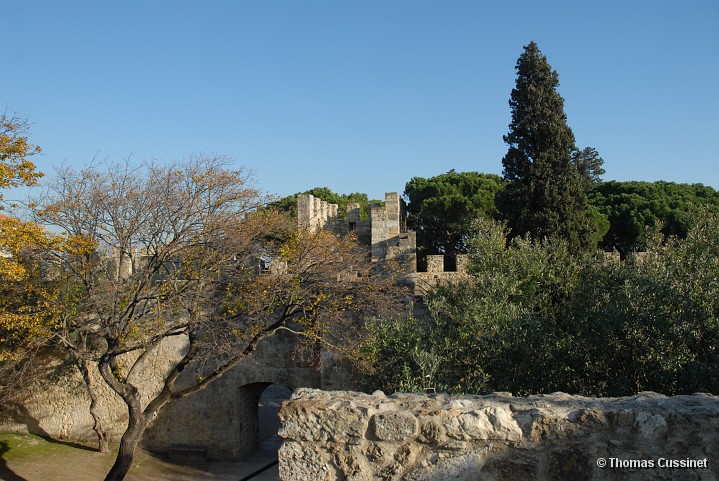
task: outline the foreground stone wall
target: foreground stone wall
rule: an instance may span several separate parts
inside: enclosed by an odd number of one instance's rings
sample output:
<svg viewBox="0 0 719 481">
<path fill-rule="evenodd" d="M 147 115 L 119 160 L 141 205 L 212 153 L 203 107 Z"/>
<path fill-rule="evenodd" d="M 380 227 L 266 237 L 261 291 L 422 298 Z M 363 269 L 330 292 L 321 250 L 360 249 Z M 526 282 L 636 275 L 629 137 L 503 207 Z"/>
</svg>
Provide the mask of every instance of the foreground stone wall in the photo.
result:
<svg viewBox="0 0 719 481">
<path fill-rule="evenodd" d="M 280 435 L 285 439 L 280 450 L 280 476 L 284 481 L 383 480 L 413 480 L 418 481 L 469 480 L 719 480 L 719 397 L 706 394 L 667 397 L 652 392 L 621 398 L 583 398 L 559 393 L 521 398 L 501 394 L 459 397 L 443 395 L 398 394 L 386 396 L 380 392 L 371 395 L 348 392 L 327 392 L 301 388 L 282 406 Z"/>
</svg>

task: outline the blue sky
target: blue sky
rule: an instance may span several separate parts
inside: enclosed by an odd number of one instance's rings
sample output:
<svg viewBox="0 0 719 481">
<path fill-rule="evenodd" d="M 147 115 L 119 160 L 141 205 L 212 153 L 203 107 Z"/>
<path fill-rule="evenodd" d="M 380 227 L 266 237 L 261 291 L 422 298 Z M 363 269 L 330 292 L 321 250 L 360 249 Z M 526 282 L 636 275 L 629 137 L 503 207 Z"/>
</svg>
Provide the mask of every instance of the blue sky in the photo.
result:
<svg viewBox="0 0 719 481">
<path fill-rule="evenodd" d="M 269 193 L 284 195 L 322 185 L 341 193 L 363 192 L 380 199 L 386 191 L 401 191 L 412 176 L 430 177 L 450 170 L 500 173 L 506 146 L 501 139 L 511 119 L 508 101 L 515 77 L 515 63 L 524 46 L 534 39 L 558 73 L 567 115 L 579 147 L 595 146 L 605 160 L 606 179 L 703 183 L 719 189 L 717 142 L 719 138 L 719 1 L 563 0 L 488 2 L 452 0 L 379 0 L 53 1 L 9 1 L 2 5 L 4 48 L 3 73 L 0 77 L 0 108 L 27 117 L 32 124 L 31 139 L 45 150 L 37 165 L 47 173 L 62 162 L 80 165 L 99 157 L 172 160 L 195 154 L 222 154 L 255 171 L 259 186 Z"/>
</svg>

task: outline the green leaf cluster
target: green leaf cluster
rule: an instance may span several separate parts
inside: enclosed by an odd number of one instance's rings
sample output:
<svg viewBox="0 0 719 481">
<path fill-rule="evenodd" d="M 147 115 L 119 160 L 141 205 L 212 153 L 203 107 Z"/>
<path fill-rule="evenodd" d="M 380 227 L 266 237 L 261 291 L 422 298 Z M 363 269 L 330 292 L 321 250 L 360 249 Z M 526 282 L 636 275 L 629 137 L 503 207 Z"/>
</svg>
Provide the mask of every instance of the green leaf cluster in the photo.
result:
<svg viewBox="0 0 719 481">
<path fill-rule="evenodd" d="M 714 247 L 719 234 L 719 215 L 704 207 L 691 212 L 692 222 L 685 239 L 673 237 L 666 241 L 658 230 L 647 236 L 647 252 L 622 261 L 610 254 L 576 255 L 563 240 L 552 240 L 539 243 L 516 237 L 506 246 L 506 227 L 480 220 L 471 249 L 473 274 L 471 280 L 442 287 L 426 298 L 430 316 L 370 323 L 364 349 L 368 352 L 367 389 L 397 390 L 409 387 L 424 388 L 422 366 L 415 360 L 422 351 L 438 361 L 431 378 L 434 385 L 452 392 L 510 391 L 521 395 L 561 391 L 592 396 L 620 396 L 648 390 L 670 394 L 719 391 L 719 250 Z"/>
<path fill-rule="evenodd" d="M 417 249 L 420 257 L 429 254 L 439 254 L 454 255 L 466 252 L 472 222 L 479 218 L 492 218 L 496 217 L 495 196 L 505 184 L 499 175 L 483 174 L 475 172 L 451 172 L 430 178 L 414 177 L 405 186 L 404 196 L 408 200 L 407 211 L 408 228 L 417 232 Z"/>
<path fill-rule="evenodd" d="M 699 184 L 680 184 L 662 181 L 654 182 L 639 182 L 635 181 L 623 182 L 610 181 L 597 185 L 589 194 L 591 205 L 609 220 L 610 226 L 599 245 L 606 250 L 618 250 L 623 256 L 633 251 L 646 249 L 646 234 L 657 228 L 666 236 L 686 237 L 691 223 L 691 211 L 696 206 L 704 206 L 719 212 L 719 192 L 710 187 Z"/>
</svg>

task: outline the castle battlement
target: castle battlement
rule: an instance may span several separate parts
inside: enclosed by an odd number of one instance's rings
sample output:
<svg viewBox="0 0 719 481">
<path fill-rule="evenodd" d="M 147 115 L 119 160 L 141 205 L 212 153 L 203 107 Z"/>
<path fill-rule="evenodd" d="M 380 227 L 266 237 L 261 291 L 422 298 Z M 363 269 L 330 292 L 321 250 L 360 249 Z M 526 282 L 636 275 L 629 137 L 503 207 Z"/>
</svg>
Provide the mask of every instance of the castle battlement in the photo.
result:
<svg viewBox="0 0 719 481">
<path fill-rule="evenodd" d="M 337 222 L 338 218 L 338 204 L 330 204 L 310 194 L 298 194 L 298 222 L 300 227 L 315 232 Z"/>
<path fill-rule="evenodd" d="M 416 295 L 423 295 L 435 288 L 448 283 L 468 279 L 467 269 L 469 258 L 465 255 L 457 255 L 449 266 L 445 266 L 445 255 L 428 255 L 426 272 L 417 272 L 416 233 L 407 230 L 405 202 L 397 192 L 385 193 L 385 205 L 373 204 L 369 205 L 369 219 L 363 222 L 360 217 L 360 205 L 355 203 L 346 206 L 346 221 L 340 221 L 337 214 L 338 208 L 337 204 L 330 204 L 310 194 L 298 194 L 298 226 L 315 232 L 321 229 L 329 229 L 339 234 L 352 233 L 371 250 L 371 260 L 378 263 L 390 261 L 398 263 L 402 266 L 403 274 L 400 279 L 411 285 Z"/>
</svg>

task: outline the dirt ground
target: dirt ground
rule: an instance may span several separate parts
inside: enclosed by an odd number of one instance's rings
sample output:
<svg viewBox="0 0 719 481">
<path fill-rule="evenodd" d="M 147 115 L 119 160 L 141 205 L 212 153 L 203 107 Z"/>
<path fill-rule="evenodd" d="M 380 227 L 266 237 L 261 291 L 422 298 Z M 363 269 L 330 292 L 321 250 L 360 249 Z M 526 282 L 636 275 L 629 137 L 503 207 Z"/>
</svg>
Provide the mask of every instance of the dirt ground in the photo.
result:
<svg viewBox="0 0 719 481">
<path fill-rule="evenodd" d="M 4 481 L 93 481 L 102 480 L 114 461 L 114 453 L 100 454 L 89 448 L 77 444 L 46 440 L 33 435 L 0 433 L 0 479 Z M 250 456 L 240 461 L 224 461 L 187 464 L 172 463 L 141 450 L 137 452 L 135 461 L 126 481 L 172 481 L 178 480 L 217 481 L 236 481 L 273 461 L 276 457 L 276 449 L 260 449 Z M 276 465 L 252 481 L 279 480 Z"/>
</svg>

